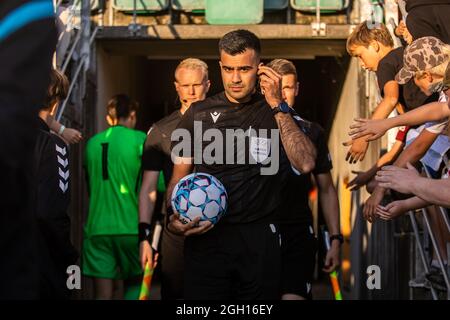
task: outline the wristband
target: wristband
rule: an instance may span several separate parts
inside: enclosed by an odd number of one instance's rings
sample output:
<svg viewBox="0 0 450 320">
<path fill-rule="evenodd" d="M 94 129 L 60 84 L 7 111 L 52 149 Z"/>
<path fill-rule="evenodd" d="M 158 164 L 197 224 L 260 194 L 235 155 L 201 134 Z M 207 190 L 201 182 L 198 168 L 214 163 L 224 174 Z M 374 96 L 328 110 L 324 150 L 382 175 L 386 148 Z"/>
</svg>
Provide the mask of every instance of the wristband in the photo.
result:
<svg viewBox="0 0 450 320">
<path fill-rule="evenodd" d="M 329 239 L 330 239 L 330 243 L 334 240 L 338 240 L 341 245 L 342 245 L 342 244 L 344 241 L 343 235 L 341 234 L 334 234 L 336 235 L 331 235 Z"/>
<path fill-rule="evenodd" d="M 151 224 L 141 222 L 138 226 L 138 236 L 139 242 L 146 241 L 147 241 L 150 243 L 152 240 L 152 229 L 150 225 Z"/>
<path fill-rule="evenodd" d="M 66 128 L 64 125 L 61 125 L 60 130 L 59 128 L 58 134 L 61 135 Z"/>
</svg>

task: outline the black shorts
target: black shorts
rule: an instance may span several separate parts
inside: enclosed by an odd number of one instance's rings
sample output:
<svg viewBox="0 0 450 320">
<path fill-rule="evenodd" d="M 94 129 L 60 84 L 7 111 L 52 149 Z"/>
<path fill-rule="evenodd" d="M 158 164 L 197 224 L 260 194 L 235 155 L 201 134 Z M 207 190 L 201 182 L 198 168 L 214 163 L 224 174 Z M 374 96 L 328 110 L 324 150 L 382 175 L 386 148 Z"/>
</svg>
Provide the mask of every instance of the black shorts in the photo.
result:
<svg viewBox="0 0 450 320">
<path fill-rule="evenodd" d="M 446 43 L 450 43 L 450 25 L 449 21 L 450 13 L 450 5 L 446 4 L 440 5 L 427 5 L 415 7 L 408 12 L 406 23 L 408 30 L 412 35 L 414 40 L 427 36 L 432 36 L 437 38 Z"/>
<path fill-rule="evenodd" d="M 295 294 L 301 296 L 306 299 L 312 299 L 311 287 L 315 265 L 315 260 L 317 249 L 317 241 L 311 224 L 306 223 L 300 224 L 280 224 L 280 231 L 282 239 L 282 294 Z"/>
<path fill-rule="evenodd" d="M 280 247 L 280 238 L 277 225 L 268 223 L 227 224 L 218 224 L 203 235 L 186 237 L 185 244 L 185 299 L 206 300 L 234 299 L 247 300 L 279 300 L 281 296 L 280 269 L 281 256 Z"/>
<path fill-rule="evenodd" d="M 184 241 L 185 237 L 172 233 L 165 228 L 162 235 L 161 248 L 161 296 L 162 300 L 178 300 L 183 299 L 184 273 L 184 259 L 183 255 L 184 249 Z"/>
</svg>

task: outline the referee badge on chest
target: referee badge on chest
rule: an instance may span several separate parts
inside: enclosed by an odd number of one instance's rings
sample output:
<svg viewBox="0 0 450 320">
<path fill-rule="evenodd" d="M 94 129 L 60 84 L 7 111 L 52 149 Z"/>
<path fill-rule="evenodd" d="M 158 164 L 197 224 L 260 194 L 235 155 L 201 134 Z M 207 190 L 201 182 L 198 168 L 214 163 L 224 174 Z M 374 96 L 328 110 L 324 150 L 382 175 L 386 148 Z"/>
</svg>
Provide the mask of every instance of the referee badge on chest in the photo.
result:
<svg viewBox="0 0 450 320">
<path fill-rule="evenodd" d="M 250 136 L 250 153 L 252 157 L 257 163 L 261 163 L 265 161 L 269 158 L 270 154 L 271 140 L 267 138 Z"/>
</svg>

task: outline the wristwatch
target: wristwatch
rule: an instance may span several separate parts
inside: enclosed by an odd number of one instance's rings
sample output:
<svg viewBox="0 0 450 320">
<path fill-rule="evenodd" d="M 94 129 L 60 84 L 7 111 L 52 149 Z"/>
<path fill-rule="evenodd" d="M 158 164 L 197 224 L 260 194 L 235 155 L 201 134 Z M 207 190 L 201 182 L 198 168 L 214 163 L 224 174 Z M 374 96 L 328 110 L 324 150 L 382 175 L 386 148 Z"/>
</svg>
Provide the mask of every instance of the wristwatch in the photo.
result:
<svg viewBox="0 0 450 320">
<path fill-rule="evenodd" d="M 341 234 L 334 234 L 336 235 L 331 235 L 329 239 L 330 239 L 330 243 L 332 243 L 333 240 L 338 240 L 341 245 L 343 244 L 344 240 L 343 235 Z"/>
<path fill-rule="evenodd" d="M 288 104 L 287 103 L 283 101 L 276 107 L 272 109 L 272 111 L 274 115 L 278 113 L 278 112 L 289 113 L 290 113 L 290 108 Z"/>
</svg>

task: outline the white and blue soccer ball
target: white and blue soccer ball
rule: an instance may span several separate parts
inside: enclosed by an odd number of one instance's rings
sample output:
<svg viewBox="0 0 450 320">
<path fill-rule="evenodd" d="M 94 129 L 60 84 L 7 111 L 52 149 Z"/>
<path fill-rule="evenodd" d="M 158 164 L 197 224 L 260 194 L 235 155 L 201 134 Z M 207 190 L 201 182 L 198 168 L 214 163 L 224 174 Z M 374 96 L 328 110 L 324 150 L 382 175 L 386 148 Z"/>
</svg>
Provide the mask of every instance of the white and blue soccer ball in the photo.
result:
<svg viewBox="0 0 450 320">
<path fill-rule="evenodd" d="M 180 220 L 184 223 L 188 223 L 197 217 L 201 217 L 200 221 L 209 221 L 215 225 L 225 213 L 227 209 L 227 195 L 224 185 L 216 178 L 209 174 L 196 172 L 186 176 L 179 181 L 172 192 L 172 206 L 180 215 Z"/>
</svg>

